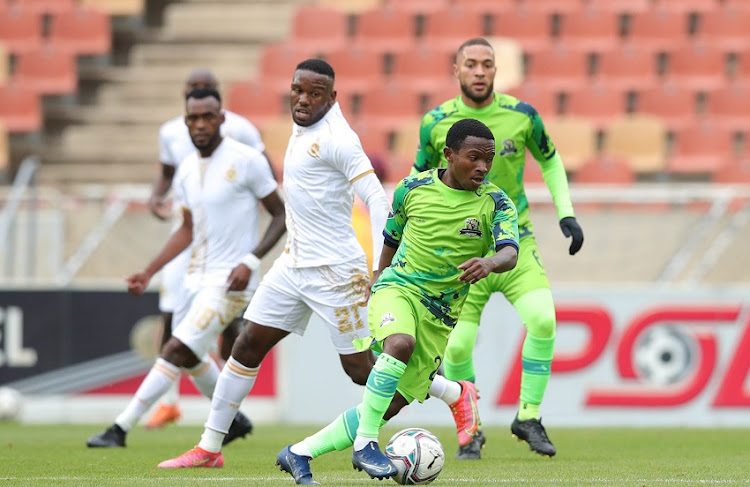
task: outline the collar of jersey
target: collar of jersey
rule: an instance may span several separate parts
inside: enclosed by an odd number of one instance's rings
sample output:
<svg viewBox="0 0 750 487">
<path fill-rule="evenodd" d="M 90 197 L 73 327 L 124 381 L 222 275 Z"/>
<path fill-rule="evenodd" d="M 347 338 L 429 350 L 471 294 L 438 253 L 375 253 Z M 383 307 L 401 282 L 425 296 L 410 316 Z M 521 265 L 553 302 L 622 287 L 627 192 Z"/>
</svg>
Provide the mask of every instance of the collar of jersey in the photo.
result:
<svg viewBox="0 0 750 487">
<path fill-rule="evenodd" d="M 494 101 L 497 94 L 493 92 L 493 103 L 485 107 L 481 108 L 476 108 L 470 107 L 463 102 L 462 96 L 458 96 L 458 103 L 461 110 L 468 114 L 479 115 L 485 114 L 493 110 L 494 106 Z"/>
</svg>

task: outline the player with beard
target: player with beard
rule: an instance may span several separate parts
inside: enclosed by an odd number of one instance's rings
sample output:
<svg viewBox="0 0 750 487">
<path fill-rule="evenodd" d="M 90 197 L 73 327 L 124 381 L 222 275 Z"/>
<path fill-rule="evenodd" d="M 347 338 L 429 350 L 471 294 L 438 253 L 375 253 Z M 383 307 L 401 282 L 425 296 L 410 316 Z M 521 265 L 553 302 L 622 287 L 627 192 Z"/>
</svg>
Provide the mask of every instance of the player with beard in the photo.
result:
<svg viewBox="0 0 750 487">
<path fill-rule="evenodd" d="M 522 372 L 519 410 L 511 426 L 512 435 L 528 443 L 533 451 L 551 457 L 557 452 L 541 423 L 539 410 L 550 376 L 550 367 L 553 356 L 556 324 L 555 308 L 546 273 L 540 258 L 529 215 L 529 207 L 523 184 L 523 177 L 527 148 L 541 168 L 543 177 L 555 204 L 562 232 L 567 237 L 572 237 L 569 253 L 574 255 L 583 245 L 583 233 L 575 217 L 564 166 L 547 132 L 540 116 L 532 106 L 510 95 L 494 92 L 494 78 L 497 71 L 493 48 L 485 38 L 474 38 L 463 43 L 457 50 L 454 73 L 460 84 L 461 92 L 459 96 L 444 103 L 424 115 L 420 130 L 420 142 L 412 174 L 436 167 L 447 167 L 443 151 L 448 130 L 458 119 L 473 118 L 482 121 L 493 132 L 497 146 L 494 163 L 486 179 L 499 187 L 511 198 L 517 209 L 520 241 L 520 252 L 517 266 L 510 272 L 491 275 L 472 286 L 456 326 L 450 336 L 443 365 L 447 379 L 475 381 L 475 374 L 472 355 L 482 311 L 492 293 L 501 292 L 516 309 L 527 331 L 522 348 Z M 459 437 L 458 459 L 479 459 L 486 438 L 480 429 L 473 438 Z"/>
</svg>

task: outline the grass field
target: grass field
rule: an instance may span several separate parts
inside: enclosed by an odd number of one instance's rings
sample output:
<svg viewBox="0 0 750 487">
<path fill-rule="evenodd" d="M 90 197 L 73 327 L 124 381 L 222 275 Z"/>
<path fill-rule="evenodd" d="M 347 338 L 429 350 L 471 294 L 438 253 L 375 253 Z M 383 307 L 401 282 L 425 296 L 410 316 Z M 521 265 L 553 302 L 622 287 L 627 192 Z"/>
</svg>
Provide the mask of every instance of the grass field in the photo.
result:
<svg viewBox="0 0 750 487">
<path fill-rule="evenodd" d="M 453 458 L 456 450 L 455 432 L 446 428 L 430 428 L 443 442 L 447 458 L 444 470 L 432 486 L 504 485 L 543 486 L 584 486 L 731 485 L 750 484 L 750 471 L 748 467 L 749 429 L 574 429 L 552 428 L 550 434 L 558 449 L 558 455 L 551 460 L 532 454 L 526 445 L 511 439 L 507 428 L 486 428 L 488 442 L 481 461 L 458 461 Z M 87 449 L 85 439 L 99 427 L 60 425 L 30 426 L 0 423 L 0 485 L 47 486 L 164 486 L 219 485 L 272 487 L 294 485 L 291 477 L 274 467 L 275 455 L 281 448 L 315 431 L 316 427 L 302 427 L 259 425 L 251 437 L 238 440 L 224 449 L 225 467 L 221 469 L 196 469 L 164 470 L 156 468 L 158 462 L 182 453 L 197 443 L 203 428 L 196 426 L 174 426 L 161 431 L 147 431 L 138 427 L 127 436 L 128 447 L 123 449 Z M 315 479 L 328 486 L 397 485 L 391 481 L 380 483 L 351 468 L 350 451 L 326 454 L 311 463 Z M 380 436 L 383 444 L 397 429 L 387 427 Z"/>
</svg>

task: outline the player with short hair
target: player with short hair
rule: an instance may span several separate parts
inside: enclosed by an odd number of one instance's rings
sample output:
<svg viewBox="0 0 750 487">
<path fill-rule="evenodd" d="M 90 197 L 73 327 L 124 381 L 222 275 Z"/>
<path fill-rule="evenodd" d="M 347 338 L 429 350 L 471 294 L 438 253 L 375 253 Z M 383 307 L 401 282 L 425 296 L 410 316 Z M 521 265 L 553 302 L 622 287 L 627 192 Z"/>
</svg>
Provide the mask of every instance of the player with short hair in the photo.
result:
<svg viewBox="0 0 750 487">
<path fill-rule="evenodd" d="M 300 442 L 282 449 L 277 456 L 277 465 L 292 476 L 297 484 L 315 484 L 308 464 L 311 460 L 325 453 L 353 446 L 352 465 L 378 479 L 394 476 L 397 470 L 378 447 L 378 435 L 383 424 L 414 400 L 425 401 L 441 364 L 447 342 L 470 288 L 492 273 L 503 273 L 515 267 L 518 251 L 517 209 L 501 189 L 485 181 L 495 154 L 495 144 L 492 132 L 478 120 L 464 119 L 455 123 L 448 132 L 444 154 L 449 163 L 446 169 L 433 169 L 403 179 L 396 187 L 393 199 L 393 210 L 383 233 L 385 240 L 380 260 L 381 274 L 373 277 L 368 313 L 370 336 L 357 342 L 358 348 L 368 348 L 381 352 L 368 378 L 362 401 L 359 405 L 346 411 L 324 429 Z"/>
<path fill-rule="evenodd" d="M 174 312 L 179 320 L 172 337 L 162 348 L 160 356 L 125 409 L 110 428 L 89 438 L 86 445 L 90 447 L 124 447 L 126 434 L 149 408 L 178 378 L 183 369 L 188 373 L 196 386 L 205 396 L 212 397 L 219 373 L 218 365 L 207 356 L 223 329 L 244 311 L 258 284 L 261 258 L 270 250 L 285 232 L 285 208 L 277 190 L 277 183 L 263 154 L 252 148 L 220 134 L 220 127 L 224 121 L 219 92 L 208 87 L 190 91 L 186 98 L 186 122 L 196 151 L 181 163 L 175 176 L 175 189 L 182 208 L 183 219 L 180 227 L 145 269 L 126 278 L 129 292 L 136 295 L 143 293 L 153 275 L 185 249 L 190 247 L 190 259 L 185 279 L 185 298 L 181 307 Z M 241 413 L 234 411 L 229 434 L 223 439 L 227 443 L 250 432 L 251 424 Z M 259 240 L 257 230 L 259 201 L 272 217 L 263 237 Z"/>
<path fill-rule="evenodd" d="M 556 451 L 541 423 L 539 409 L 550 375 L 550 365 L 553 357 L 556 325 L 555 308 L 549 284 L 536 244 L 523 182 L 526 148 L 541 166 L 543 177 L 553 197 L 563 234 L 572 238 L 569 252 L 572 256 L 582 247 L 583 233 L 575 218 L 563 163 L 544 127 L 541 117 L 532 106 L 509 95 L 494 92 L 493 85 L 497 69 L 492 45 L 484 38 L 474 38 L 463 43 L 457 51 L 454 72 L 460 83 L 461 95 L 445 102 L 423 116 L 420 132 L 420 145 L 412 173 L 446 165 L 443 155 L 447 131 L 458 120 L 469 117 L 483 121 L 492 131 L 498 146 L 493 167 L 486 179 L 505 191 L 517 207 L 520 236 L 520 252 L 518 265 L 511 272 L 493 275 L 472 287 L 455 329 L 451 335 L 445 355 L 444 374 L 449 379 L 474 381 L 475 375 L 472 354 L 482 311 L 492 293 L 501 291 L 517 310 L 527 330 L 522 350 L 522 374 L 519 411 L 511 426 L 513 435 L 529 443 L 532 450 L 551 457 Z M 457 459 L 478 459 L 485 439 L 481 429 L 469 444 L 460 444 Z"/>
<path fill-rule="evenodd" d="M 284 186 L 286 198 L 288 235 L 286 249 L 266 275 L 244 315 L 246 323 L 219 378 L 204 432 L 198 445 L 180 456 L 160 463 L 160 468 L 223 467 L 222 440 L 240 403 L 253 388 L 263 358 L 280 341 L 291 333 L 303 335 L 313 311 L 326 323 L 344 370 L 354 383 L 364 385 L 375 361 L 371 350 L 355 348 L 353 342 L 367 336 L 366 315 L 367 290 L 370 277 L 365 257 L 351 224 L 353 199 L 355 193 L 369 208 L 376 266 L 384 243 L 380 238 L 390 207 L 384 190 L 363 150 L 358 137 L 346 121 L 336 100 L 334 68 L 321 59 L 307 59 L 296 66 L 291 85 L 290 107 L 294 124 L 284 160 Z M 459 429 L 475 432 L 478 425 L 475 387 L 441 379 L 432 394 L 449 404 Z"/>
<path fill-rule="evenodd" d="M 160 171 L 154 183 L 149 201 L 149 208 L 156 217 L 163 220 L 172 219 L 174 223 L 173 231 L 180 227 L 182 216 L 176 213 L 180 207 L 179 202 L 173 201 L 170 209 L 167 205 L 165 198 L 171 187 L 175 172 L 182 161 L 196 150 L 182 114 L 163 123 L 159 131 L 159 151 Z M 161 341 L 161 347 L 168 341 L 172 334 L 172 326 L 178 322 L 173 317 L 174 310 L 179 307 L 182 298 L 183 280 L 189 259 L 189 248 L 165 265 L 161 272 L 162 276 L 159 298 L 159 309 L 161 313 L 163 325 Z M 224 110 L 225 121 L 221 125 L 221 134 L 252 147 L 267 156 L 264 144 L 257 128 L 245 118 L 228 110 Z M 178 405 L 179 393 L 179 379 L 164 396 L 149 419 L 144 425 L 147 429 L 160 428 L 179 419 L 182 415 Z M 218 80 L 212 72 L 204 68 L 197 68 L 190 73 L 185 83 L 183 96 L 198 88 L 207 88 L 218 90 Z M 232 346 L 239 332 L 239 323 L 235 322 L 227 326 L 222 333 L 220 355 L 225 360 L 230 356 Z"/>
</svg>

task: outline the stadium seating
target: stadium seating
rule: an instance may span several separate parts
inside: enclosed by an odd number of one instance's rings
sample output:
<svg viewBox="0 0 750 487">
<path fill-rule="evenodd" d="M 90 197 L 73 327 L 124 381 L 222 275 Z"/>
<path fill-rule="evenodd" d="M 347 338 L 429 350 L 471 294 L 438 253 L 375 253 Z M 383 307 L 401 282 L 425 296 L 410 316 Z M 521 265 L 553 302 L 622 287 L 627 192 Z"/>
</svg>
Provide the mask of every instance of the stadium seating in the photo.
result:
<svg viewBox="0 0 750 487">
<path fill-rule="evenodd" d="M 10 152 L 9 141 L 9 135 L 4 123 L 0 119 L 0 174 L 1 174 L 8 170 L 9 163 L 10 157 L 9 150 Z"/>
<path fill-rule="evenodd" d="M 668 163 L 668 170 L 673 174 L 700 175 L 705 175 L 713 173 L 733 158 L 733 142 L 734 132 L 730 129 L 708 121 L 687 126 L 676 131 L 675 136 L 674 149 Z"/>
<path fill-rule="evenodd" d="M 597 71 L 595 77 L 598 82 L 621 89 L 643 90 L 655 87 L 659 80 L 656 69 L 657 61 L 656 54 L 652 49 L 644 47 L 635 43 L 629 42 L 617 48 L 605 50 L 600 53 Z"/>
<path fill-rule="evenodd" d="M 595 156 L 584 162 L 573 175 L 572 180 L 576 183 L 596 183 L 630 184 L 636 181 L 636 173 L 624 158 L 613 157 L 610 155 Z"/>
<path fill-rule="evenodd" d="M 737 159 L 730 159 L 718 168 L 712 175 L 712 181 L 717 183 L 726 184 L 750 183 L 750 158 L 745 156 Z"/>
<path fill-rule="evenodd" d="M 19 54 L 14 75 L 16 81 L 40 94 L 49 95 L 57 95 L 74 94 L 77 88 L 78 81 L 75 58 L 70 52 L 59 49 L 55 44 L 49 43 L 36 50 Z"/>
<path fill-rule="evenodd" d="M 230 83 L 225 105 L 231 110 L 242 115 L 251 120 L 260 124 L 266 121 L 272 120 L 289 113 L 288 96 L 289 90 L 284 86 L 252 81 Z"/>
<path fill-rule="evenodd" d="M 567 98 L 567 106 L 564 112 L 567 115 L 572 115 L 587 118 L 593 122 L 598 129 L 605 126 L 613 119 L 626 112 L 626 93 L 610 86 L 601 84 L 592 84 L 587 86 L 583 85 L 569 91 Z"/>
<path fill-rule="evenodd" d="M 614 47 L 619 42 L 619 14 L 613 11 L 596 8 L 586 8 L 565 13 L 562 17 L 562 25 L 560 35 L 560 42 L 567 46 L 577 46 L 583 48 L 600 50 Z"/>
<path fill-rule="evenodd" d="M 525 102 L 533 106 L 543 117 L 556 115 L 560 113 L 558 105 L 558 93 L 548 86 L 544 86 L 538 83 L 524 81 L 522 84 L 507 91 L 508 93 Z"/>
<path fill-rule="evenodd" d="M 356 91 L 358 92 L 367 91 L 384 82 L 386 78 L 384 71 L 383 53 L 378 50 L 369 48 L 364 44 L 353 46 L 344 46 L 330 51 L 325 55 L 326 59 L 333 67 L 336 73 L 336 83 L 337 90 L 347 93 Z"/>
<path fill-rule="evenodd" d="M 714 89 L 726 84 L 726 66 L 723 51 L 701 42 L 685 44 L 675 49 L 668 54 L 670 59 L 667 70 L 667 77 L 679 79 L 680 84 L 689 89 Z"/>
<path fill-rule="evenodd" d="M 353 39 L 355 43 L 362 44 L 371 48 L 382 50 L 404 50 L 413 44 L 416 38 L 414 17 L 410 14 L 406 14 L 393 8 L 383 8 L 370 10 L 360 13 L 357 17 L 356 27 Z"/>
<path fill-rule="evenodd" d="M 708 107 L 708 113 L 716 123 L 729 127 L 740 127 L 747 126 L 750 115 L 750 86 L 742 82 L 735 82 L 725 89 L 718 90 L 709 94 Z"/>
<path fill-rule="evenodd" d="M 407 86 L 392 82 L 376 88 L 371 91 L 362 94 L 362 104 L 360 117 L 366 117 L 367 123 L 378 124 L 382 127 L 391 129 L 399 124 L 405 117 L 413 117 L 421 112 L 420 95 L 413 86 Z"/>
<path fill-rule="evenodd" d="M 515 9 L 508 12 L 493 15 L 492 20 L 493 29 L 492 36 L 509 37 L 514 39 L 520 44 L 524 51 L 532 51 L 544 48 L 551 45 L 551 16 L 532 12 L 527 9 Z"/>
<path fill-rule="evenodd" d="M 670 129 L 676 129 L 694 123 L 697 117 L 695 100 L 696 94 L 674 82 L 660 84 L 656 87 L 642 90 L 638 94 L 637 109 L 638 113 L 654 115 L 660 117 Z"/>
<path fill-rule="evenodd" d="M 422 119 L 420 117 L 406 118 L 396 129 L 394 133 L 391 162 L 389 169 L 389 176 L 392 180 L 396 181 L 408 175 L 414 163 L 419 143 L 419 133 Z"/>
<path fill-rule="evenodd" d="M 347 14 L 335 8 L 327 8 L 314 5 L 301 5 L 296 8 L 293 19 L 291 34 L 296 40 L 313 45 L 318 49 L 325 51 L 329 49 L 343 45 L 346 41 L 348 29 L 347 24 Z"/>
<path fill-rule="evenodd" d="M 503 14 L 511 11 L 519 7 L 517 0 L 453 0 L 453 5 L 464 10 L 471 11 L 484 15 Z"/>
<path fill-rule="evenodd" d="M 750 31 L 750 9 L 746 10 L 741 10 L 734 8 L 723 8 L 709 11 L 702 14 L 700 20 L 700 25 L 698 33 L 698 37 L 705 42 L 709 42 L 713 45 L 727 50 L 734 49 L 741 49 L 748 46 L 748 34 Z"/>
<path fill-rule="evenodd" d="M 654 173 L 664 170 L 666 158 L 666 140 L 667 132 L 666 127 L 660 119 L 652 116 L 638 115 L 620 117 L 607 126 L 604 142 L 604 153 L 615 158 L 621 158 L 627 161 L 629 166 L 637 173 Z"/>
<path fill-rule="evenodd" d="M 415 46 L 412 50 L 399 52 L 394 59 L 392 77 L 405 86 L 412 84 L 424 92 L 430 92 L 444 87 L 453 85 L 452 77 L 456 46 L 441 49 L 433 47 L 431 43 Z"/>
<path fill-rule="evenodd" d="M 527 80 L 555 87 L 559 90 L 575 89 L 583 85 L 587 76 L 588 66 L 588 53 L 584 50 L 564 45 L 555 45 L 548 48 L 534 52 L 528 59 L 526 71 Z"/>
<path fill-rule="evenodd" d="M 301 42 L 291 39 L 291 40 L 270 44 L 263 46 L 260 57 L 258 71 L 261 75 L 263 82 L 273 85 L 281 84 L 289 86 L 295 66 L 302 60 L 319 55 L 318 48 L 307 42 Z"/>
<path fill-rule="evenodd" d="M 35 12 L 13 6 L 0 15 L 0 42 L 4 43 L 10 52 L 16 53 L 34 50 L 39 48 L 42 42 L 42 20 L 40 15 Z"/>
<path fill-rule="evenodd" d="M 144 12 L 146 0 L 78 0 L 79 5 L 85 8 L 94 8 L 104 12 L 112 16 L 133 16 L 141 14 Z"/>
<path fill-rule="evenodd" d="M 593 157 L 596 152 L 596 133 L 593 125 L 588 119 L 575 117 L 552 117 L 544 119 L 546 129 L 563 160 L 566 170 L 575 172 L 588 160 Z"/>
<path fill-rule="evenodd" d="M 627 35 L 627 39 L 631 41 L 653 49 L 666 50 L 678 47 L 684 43 L 687 38 L 687 16 L 677 12 L 650 9 L 646 11 L 633 13 Z"/>
<path fill-rule="evenodd" d="M 383 0 L 383 6 L 387 8 L 390 7 L 405 12 L 424 14 L 429 12 L 446 8 L 450 5 L 450 0 L 411 0 L 407 1 L 401 0 Z"/>
<path fill-rule="evenodd" d="M 52 14 L 57 14 L 74 10 L 76 6 L 75 0 L 24 0 L 22 1 L 16 0 L 15 4 L 20 4 L 26 10 L 37 13 Z"/>
<path fill-rule="evenodd" d="M 377 8 L 381 4 L 380 0 L 318 0 L 316 4 L 328 8 L 333 8 L 348 13 L 358 13 Z"/>
<path fill-rule="evenodd" d="M 483 16 L 472 10 L 453 7 L 430 12 L 425 17 L 424 40 L 432 46 L 440 46 L 454 51 L 464 41 L 471 38 L 491 34 L 486 28 Z"/>
<path fill-rule="evenodd" d="M 103 55 L 109 53 L 111 46 L 111 20 L 107 14 L 93 9 L 78 9 L 70 11 L 66 11 L 53 16 L 51 24 L 49 38 L 58 48 L 67 50 L 78 55 Z"/>
<path fill-rule="evenodd" d="M 281 116 L 262 122 L 258 126 L 266 148 L 266 152 L 272 164 L 277 179 L 281 182 L 283 173 L 283 162 L 286 149 L 292 132 L 292 120 L 290 115 L 285 116 Z"/>
<path fill-rule="evenodd" d="M 0 120 L 2 120 L 9 133 L 32 132 L 39 130 L 42 125 L 42 118 L 41 103 L 38 95 L 34 90 L 18 83 L 11 82 L 0 87 Z"/>
<path fill-rule="evenodd" d="M 7 80 L 9 75 L 10 65 L 10 60 L 8 51 L 5 45 L 0 41 L 0 84 L 4 84 Z"/>
<path fill-rule="evenodd" d="M 716 0 L 654 0 L 654 7 L 657 9 L 667 10 L 679 13 L 700 12 L 704 12 L 714 10 L 717 4 Z"/>
</svg>

